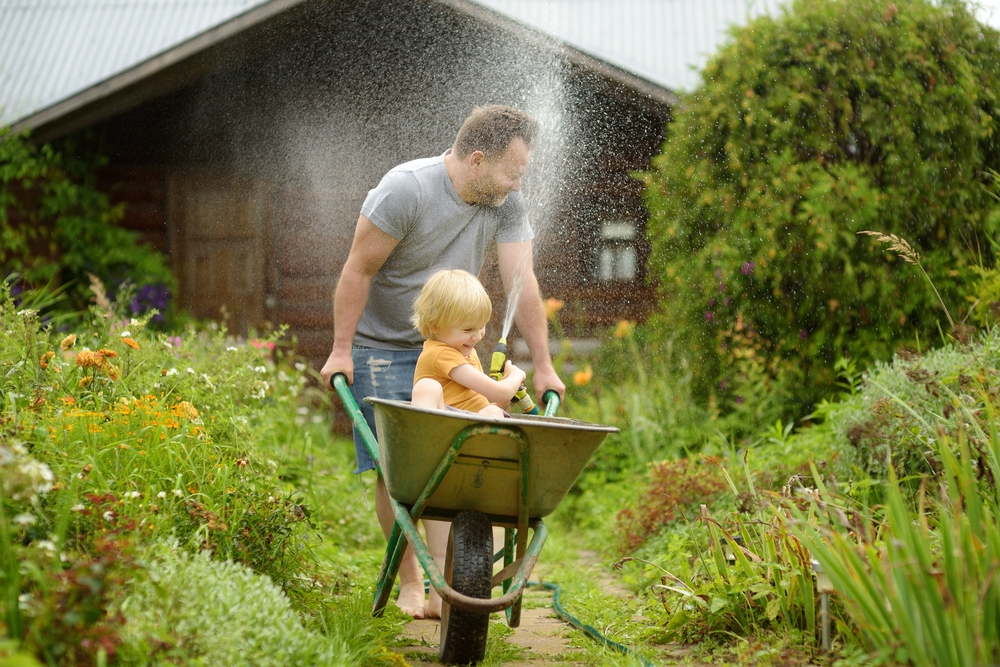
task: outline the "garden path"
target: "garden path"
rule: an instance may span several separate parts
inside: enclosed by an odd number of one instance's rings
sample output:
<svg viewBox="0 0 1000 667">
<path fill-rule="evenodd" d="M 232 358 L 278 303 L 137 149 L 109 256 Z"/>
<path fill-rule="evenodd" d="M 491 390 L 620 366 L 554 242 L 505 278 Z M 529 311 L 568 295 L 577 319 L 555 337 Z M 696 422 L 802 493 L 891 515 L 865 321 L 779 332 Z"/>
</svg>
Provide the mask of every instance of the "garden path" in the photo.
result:
<svg viewBox="0 0 1000 667">
<path fill-rule="evenodd" d="M 553 606 L 553 592 L 539 588 L 530 588 L 525 595 L 521 623 L 504 642 L 521 649 L 516 656 L 501 663 L 513 667 L 588 667 L 593 664 L 585 659 L 579 650 L 571 645 L 570 639 L 577 631 L 556 616 Z M 440 624 L 438 620 L 412 620 L 404 629 L 401 639 L 407 646 L 395 649 L 404 655 L 407 663 L 413 667 L 428 667 L 439 665 L 437 655 L 440 638 Z M 609 598 L 627 599 L 634 596 L 600 564 L 600 556 L 594 551 L 577 551 L 579 565 L 593 573 L 595 581 Z M 688 659 L 690 648 L 680 644 L 656 646 L 658 655 L 663 659 L 656 664 L 685 665 L 691 667 L 700 667 L 705 663 L 693 662 Z M 544 580 L 546 576 L 544 563 L 538 563 L 532 577 Z M 566 654 L 576 654 L 580 660 L 566 659 Z M 494 624 L 490 632 L 497 632 Z"/>
</svg>

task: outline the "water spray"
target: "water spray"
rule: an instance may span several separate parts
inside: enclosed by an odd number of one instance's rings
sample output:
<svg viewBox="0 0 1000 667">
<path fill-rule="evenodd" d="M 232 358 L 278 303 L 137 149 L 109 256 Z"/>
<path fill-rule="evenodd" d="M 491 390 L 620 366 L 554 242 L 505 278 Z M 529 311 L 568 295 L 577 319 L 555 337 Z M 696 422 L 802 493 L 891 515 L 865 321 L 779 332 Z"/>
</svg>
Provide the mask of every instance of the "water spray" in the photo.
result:
<svg viewBox="0 0 1000 667">
<path fill-rule="evenodd" d="M 498 341 L 491 358 L 490 369 L 490 377 L 499 382 L 503 377 L 503 369 L 507 359 L 507 349 L 506 338 L 504 337 Z M 516 402 L 525 414 L 538 415 L 539 411 L 523 384 L 522 384 L 513 397 L 513 402 Z"/>
</svg>

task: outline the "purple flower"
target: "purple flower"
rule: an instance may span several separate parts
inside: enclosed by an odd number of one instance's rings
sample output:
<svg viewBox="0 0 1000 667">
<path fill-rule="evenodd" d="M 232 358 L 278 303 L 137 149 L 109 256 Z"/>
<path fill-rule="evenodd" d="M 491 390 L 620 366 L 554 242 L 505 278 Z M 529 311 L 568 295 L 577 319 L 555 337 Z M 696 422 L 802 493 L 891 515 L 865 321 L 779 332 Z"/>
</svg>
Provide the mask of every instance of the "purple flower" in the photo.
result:
<svg viewBox="0 0 1000 667">
<path fill-rule="evenodd" d="M 801 330 L 800 331 L 798 335 L 800 339 L 804 340 L 808 337 L 808 333 L 805 329 Z"/>
<path fill-rule="evenodd" d="M 715 299 L 713 298 L 711 299 L 710 299 L 708 303 L 708 307 L 710 308 L 714 307 L 715 303 Z"/>
<path fill-rule="evenodd" d="M 726 390 L 728 386 L 728 382 L 727 380 L 723 380 L 722 382 L 721 380 L 719 387 L 720 387 L 720 391 L 724 391 Z"/>
<path fill-rule="evenodd" d="M 139 291 L 132 298 L 130 304 L 130 309 L 133 314 L 139 314 L 147 312 L 152 309 L 157 309 L 160 313 L 153 317 L 153 321 L 160 322 L 164 321 L 163 313 L 168 309 L 170 298 L 170 292 L 163 284 L 148 284 L 141 287 Z"/>
<path fill-rule="evenodd" d="M 718 291 L 720 292 L 724 292 L 725 290 L 725 284 L 724 282 L 720 282 L 718 285 Z"/>
<path fill-rule="evenodd" d="M 724 305 L 728 307 L 731 304 L 732 298 L 727 296 L 724 300 Z"/>
<path fill-rule="evenodd" d="M 737 404 L 741 404 L 745 401 L 744 400 L 742 396 L 736 396 L 735 399 L 735 403 Z"/>
<path fill-rule="evenodd" d="M 715 320 L 715 316 L 714 312 L 710 311 L 706 311 L 704 316 L 706 321 L 712 324 Z"/>
<path fill-rule="evenodd" d="M 751 261 L 743 262 L 742 269 L 742 273 L 745 275 L 751 275 L 753 272 L 755 267 L 755 263 Z"/>
</svg>

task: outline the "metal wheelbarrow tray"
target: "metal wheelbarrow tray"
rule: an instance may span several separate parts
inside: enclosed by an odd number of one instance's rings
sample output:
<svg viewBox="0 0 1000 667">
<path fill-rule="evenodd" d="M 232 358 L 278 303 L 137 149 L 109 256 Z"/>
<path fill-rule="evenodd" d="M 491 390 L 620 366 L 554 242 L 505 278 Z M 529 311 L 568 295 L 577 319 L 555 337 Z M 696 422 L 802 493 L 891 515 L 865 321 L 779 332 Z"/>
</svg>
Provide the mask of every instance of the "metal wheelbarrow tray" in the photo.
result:
<svg viewBox="0 0 1000 667">
<path fill-rule="evenodd" d="M 345 377 L 338 374 L 332 381 L 387 487 L 395 520 L 376 585 L 373 614 L 381 613 L 388 601 L 407 542 L 443 601 L 440 658 L 445 664 L 476 663 L 484 657 L 490 612 L 505 610 L 509 626 L 519 626 L 521 595 L 548 534 L 541 518 L 551 513 L 569 490 L 605 437 L 618 429 L 553 416 L 560 403 L 556 392 L 546 392 L 546 416 L 517 415 L 499 420 L 469 413 L 418 408 L 406 402 L 367 398 L 373 405 L 379 439 L 377 443 L 348 389 Z M 453 520 L 443 575 L 416 529 L 416 522 L 420 517 Z M 492 525 L 505 527 L 504 550 L 492 553 Z M 493 576 L 493 563 L 503 558 L 504 568 Z M 503 595 L 491 598 L 491 589 L 502 584 Z"/>
</svg>

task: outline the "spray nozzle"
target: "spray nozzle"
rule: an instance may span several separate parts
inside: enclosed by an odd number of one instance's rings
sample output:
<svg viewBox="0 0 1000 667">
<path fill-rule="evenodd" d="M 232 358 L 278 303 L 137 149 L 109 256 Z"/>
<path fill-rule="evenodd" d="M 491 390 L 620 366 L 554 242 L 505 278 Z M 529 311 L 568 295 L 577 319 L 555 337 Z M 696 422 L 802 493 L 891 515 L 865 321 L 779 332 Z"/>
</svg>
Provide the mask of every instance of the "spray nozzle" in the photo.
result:
<svg viewBox="0 0 1000 667">
<path fill-rule="evenodd" d="M 501 338 L 498 342 L 491 357 L 490 370 L 489 376 L 498 382 L 503 378 L 503 371 L 507 358 L 507 351 L 506 338 Z M 522 385 L 518 390 L 513 398 L 513 402 L 516 402 L 525 414 L 538 414 L 538 409 L 527 392 L 526 388 Z"/>
</svg>

